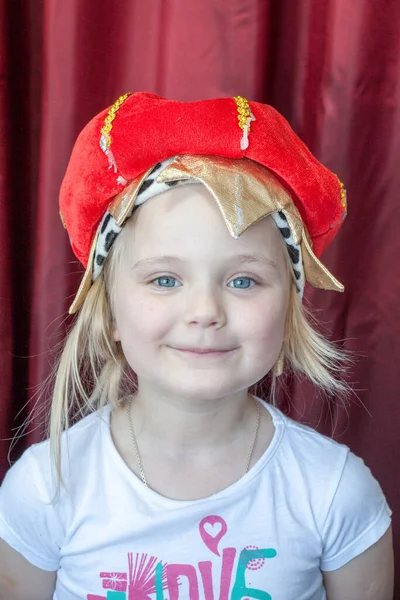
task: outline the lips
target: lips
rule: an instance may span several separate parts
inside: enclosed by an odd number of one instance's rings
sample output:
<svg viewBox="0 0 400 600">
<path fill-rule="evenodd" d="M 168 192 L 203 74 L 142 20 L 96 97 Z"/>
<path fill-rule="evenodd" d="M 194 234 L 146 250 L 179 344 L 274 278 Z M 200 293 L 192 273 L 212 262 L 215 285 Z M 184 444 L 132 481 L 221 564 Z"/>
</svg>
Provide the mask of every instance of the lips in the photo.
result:
<svg viewBox="0 0 400 600">
<path fill-rule="evenodd" d="M 234 350 L 234 348 L 225 349 L 223 348 L 201 348 L 193 347 L 189 348 L 181 347 L 172 347 L 172 348 L 181 352 L 202 355 L 211 355 L 222 354 L 230 352 Z"/>
</svg>

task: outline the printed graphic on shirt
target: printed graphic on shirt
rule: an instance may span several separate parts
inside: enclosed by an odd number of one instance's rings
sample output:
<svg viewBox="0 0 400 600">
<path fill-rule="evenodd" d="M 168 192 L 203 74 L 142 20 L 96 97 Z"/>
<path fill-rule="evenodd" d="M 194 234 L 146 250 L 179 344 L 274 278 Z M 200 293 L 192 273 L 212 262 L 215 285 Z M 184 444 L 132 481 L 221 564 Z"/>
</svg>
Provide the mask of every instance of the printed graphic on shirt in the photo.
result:
<svg viewBox="0 0 400 600">
<path fill-rule="evenodd" d="M 201 539 L 210 552 L 220 559 L 217 564 L 215 559 L 199 561 L 197 565 L 164 563 L 161 559 L 144 554 L 127 553 L 127 572 L 99 572 L 105 595 L 87 594 L 87 600 L 166 600 L 183 600 L 199 600 L 203 598 L 207 600 L 273 600 L 268 591 L 252 587 L 251 574 L 263 568 L 267 560 L 272 559 L 278 554 L 274 548 L 259 548 L 253 545 L 249 545 L 242 549 L 229 547 L 223 548 L 221 543 L 228 530 L 225 520 L 219 516 L 211 515 L 202 519 L 199 524 L 199 531 Z"/>
<path fill-rule="evenodd" d="M 157 558 L 143 554 L 141 555 L 137 554 L 134 562 L 132 553 L 128 553 L 128 573 L 124 572 L 101 572 L 102 586 L 107 592 L 107 596 L 90 594 L 87 595 L 87 600 L 145 600 L 154 598 L 153 594 L 156 592 L 155 581 L 156 565 L 160 563 Z M 161 566 L 161 580 L 160 585 L 161 589 L 166 589 L 166 574 L 165 567 Z"/>
</svg>

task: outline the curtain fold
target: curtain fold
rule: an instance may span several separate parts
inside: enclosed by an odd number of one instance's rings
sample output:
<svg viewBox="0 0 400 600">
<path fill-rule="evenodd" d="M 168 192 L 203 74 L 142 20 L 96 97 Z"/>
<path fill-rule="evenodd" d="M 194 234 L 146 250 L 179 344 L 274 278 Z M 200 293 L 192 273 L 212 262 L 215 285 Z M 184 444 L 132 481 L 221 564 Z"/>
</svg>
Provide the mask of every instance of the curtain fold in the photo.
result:
<svg viewBox="0 0 400 600">
<path fill-rule="evenodd" d="M 400 362 L 400 268 L 396 260 L 400 253 L 398 189 L 400 185 L 400 5 L 397 0 L 349 2 L 345 0 L 211 0 L 184 2 L 177 0 L 106 0 L 100 4 L 92 0 L 0 0 L 0 480 L 8 466 L 7 455 L 13 427 L 21 426 L 35 405 L 38 411 L 25 436 L 17 439 L 12 458 L 43 435 L 45 400 L 34 393 L 50 372 L 57 346 L 69 325 L 68 308 L 83 272 L 72 253 L 58 214 L 57 194 L 75 138 L 87 120 L 126 91 L 146 90 L 182 101 L 240 94 L 254 100 L 269 102 L 283 114 L 314 153 L 346 183 L 349 214 L 338 237 L 324 257 L 324 262 L 346 287 L 345 295 L 309 290 L 306 295 L 326 331 L 358 355 L 348 377 L 357 393 L 346 407 L 321 400 L 307 383 L 292 382 L 290 393 L 282 405 L 288 414 L 349 445 L 354 452 L 362 456 L 381 484 L 394 511 L 395 544 L 400 536 L 400 493 L 394 465 L 400 464 L 400 447 L 397 441 L 400 415 L 397 373 Z"/>
</svg>

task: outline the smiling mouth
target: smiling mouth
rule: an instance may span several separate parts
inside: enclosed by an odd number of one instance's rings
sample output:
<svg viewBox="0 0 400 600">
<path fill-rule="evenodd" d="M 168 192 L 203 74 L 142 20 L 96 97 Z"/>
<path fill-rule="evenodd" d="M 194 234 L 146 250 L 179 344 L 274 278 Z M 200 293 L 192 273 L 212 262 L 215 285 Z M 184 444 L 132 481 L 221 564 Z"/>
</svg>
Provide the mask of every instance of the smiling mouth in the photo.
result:
<svg viewBox="0 0 400 600">
<path fill-rule="evenodd" d="M 188 348 L 170 347 L 176 350 L 185 354 L 196 356 L 219 356 L 225 355 L 235 350 L 235 348 L 229 349 L 218 349 L 206 348 L 208 349 L 200 348 Z"/>
</svg>

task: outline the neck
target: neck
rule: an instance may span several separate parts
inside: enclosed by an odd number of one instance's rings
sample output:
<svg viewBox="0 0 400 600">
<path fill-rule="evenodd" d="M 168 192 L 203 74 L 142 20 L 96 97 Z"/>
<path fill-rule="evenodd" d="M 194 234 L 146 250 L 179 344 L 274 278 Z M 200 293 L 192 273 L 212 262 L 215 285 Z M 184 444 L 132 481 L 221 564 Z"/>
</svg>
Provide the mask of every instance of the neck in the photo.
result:
<svg viewBox="0 0 400 600">
<path fill-rule="evenodd" d="M 171 396 L 156 390 L 150 389 L 144 384 L 139 382 L 139 390 L 132 401 L 132 416 L 135 426 L 135 432 L 138 438 L 143 434 L 166 446 L 178 446 L 183 449 L 191 449 L 195 450 L 204 447 L 217 447 L 233 440 L 244 425 L 254 418 L 254 400 L 246 390 L 227 396 L 210 400 L 202 400 Z"/>
</svg>

